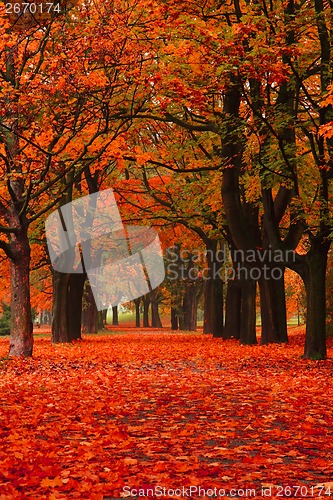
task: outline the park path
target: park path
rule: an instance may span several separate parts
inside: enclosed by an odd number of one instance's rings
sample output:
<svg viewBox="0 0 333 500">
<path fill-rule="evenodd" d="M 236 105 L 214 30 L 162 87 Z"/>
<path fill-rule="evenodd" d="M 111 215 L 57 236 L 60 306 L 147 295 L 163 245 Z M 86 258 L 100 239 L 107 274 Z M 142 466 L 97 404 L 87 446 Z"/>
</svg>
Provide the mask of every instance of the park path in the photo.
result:
<svg viewBox="0 0 333 500">
<path fill-rule="evenodd" d="M 303 498 L 328 498 L 327 492 L 333 494 L 333 422 L 332 393 L 333 360 L 309 361 L 301 360 L 303 333 L 295 328 L 289 345 L 271 346 L 241 346 L 234 340 L 224 342 L 209 335 L 136 331 L 126 334 L 88 336 L 76 343 L 51 345 L 48 338 L 37 338 L 33 359 L 0 360 L 0 442 L 0 500 L 15 499 L 96 499 L 121 498 L 213 498 L 227 496 L 234 498 L 286 498 L 292 496 Z M 8 339 L 0 341 L 0 355 L 6 356 Z"/>
</svg>

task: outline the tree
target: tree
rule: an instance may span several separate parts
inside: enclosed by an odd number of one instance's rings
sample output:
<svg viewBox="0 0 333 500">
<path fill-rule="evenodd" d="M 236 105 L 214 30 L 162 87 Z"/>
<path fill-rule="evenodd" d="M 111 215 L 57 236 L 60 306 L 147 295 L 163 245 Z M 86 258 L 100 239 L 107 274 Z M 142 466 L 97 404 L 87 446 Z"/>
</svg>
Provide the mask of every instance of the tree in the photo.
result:
<svg viewBox="0 0 333 500">
<path fill-rule="evenodd" d="M 307 324 L 304 356 L 308 358 L 324 358 L 326 354 L 325 333 L 325 277 L 330 229 L 330 191 L 329 186 L 331 174 L 331 102 L 322 100 L 331 83 L 330 6 L 318 0 L 313 7 L 307 1 L 298 6 L 293 2 L 271 2 L 268 8 L 265 2 L 221 4 L 213 1 L 196 4 L 171 3 L 164 9 L 155 50 L 159 57 L 153 77 L 155 100 L 138 116 L 161 123 L 172 123 L 194 134 L 213 133 L 221 142 L 213 151 L 220 160 L 223 171 L 223 203 L 229 229 L 236 247 L 241 250 L 255 250 L 258 245 L 258 228 L 248 216 L 248 204 L 244 202 L 246 173 L 250 168 L 253 176 L 258 176 L 261 193 L 259 205 L 253 207 L 262 217 L 259 234 L 259 247 L 268 250 L 261 242 L 284 255 L 280 267 L 289 266 L 303 277 L 307 293 Z M 267 341 L 286 339 L 284 288 L 282 277 L 278 287 L 272 287 L 265 281 L 261 281 L 262 306 L 270 314 L 264 315 L 263 327 L 269 335 L 268 324 L 276 331 L 274 338 L 267 334 Z M 304 230 L 309 237 L 309 249 L 306 255 L 292 253 Z M 177 30 L 171 34 L 168 26 L 171 18 L 180 20 L 180 16 L 187 22 L 176 23 Z M 257 252 L 256 264 L 262 260 L 262 253 Z M 272 305 L 277 299 L 280 308 L 273 309 Z M 309 176 L 316 178 L 316 183 L 308 183 Z M 306 209 L 310 205 L 313 209 L 311 213 Z"/>
<path fill-rule="evenodd" d="M 207 250 L 202 249 L 202 254 L 206 253 L 209 272 L 205 274 L 204 328 L 206 332 L 218 337 L 223 335 L 223 284 L 219 272 L 221 251 L 220 247 L 223 216 L 218 211 L 221 206 L 219 162 L 215 163 L 210 152 L 212 145 L 211 134 L 202 135 L 197 142 L 195 135 L 170 123 L 155 123 L 150 120 L 135 123 L 131 131 L 136 133 L 133 139 L 130 134 L 127 151 L 123 154 L 127 162 L 126 168 L 126 183 L 121 182 L 116 188 L 120 196 L 128 206 L 129 220 L 139 219 L 158 225 L 171 225 L 178 230 L 179 240 L 169 234 L 169 241 L 175 241 L 176 246 L 181 240 L 182 250 L 201 249 L 203 241 Z M 178 293 L 173 293 L 172 304 L 172 321 L 175 327 L 178 322 L 176 318 L 180 318 L 180 328 L 182 328 L 183 307 Z M 187 231 L 179 230 L 181 224 Z"/>
<path fill-rule="evenodd" d="M 31 258 L 28 231 L 31 224 L 57 205 L 91 165 L 102 170 L 109 163 L 104 155 L 112 143 L 114 157 L 118 156 L 120 142 L 115 142 L 120 133 L 127 129 L 130 120 L 118 118 L 121 107 L 135 106 L 142 99 L 135 76 L 143 63 L 140 45 L 135 42 L 135 33 L 140 27 L 141 5 L 136 12 L 131 6 L 119 4 L 119 9 L 114 10 L 112 5 L 86 3 L 62 16 L 44 20 L 42 24 L 34 24 L 15 31 L 10 29 L 8 19 L 2 18 L 0 54 L 2 58 L 1 77 L 1 97 L 2 115 L 0 127 L 1 194 L 0 215 L 2 224 L 1 231 L 4 237 L 0 245 L 10 260 L 11 264 L 12 301 L 11 305 L 12 317 L 10 354 L 28 356 L 32 354 L 33 339 L 30 306 L 29 274 Z M 128 34 L 133 29 L 133 38 Z"/>
</svg>

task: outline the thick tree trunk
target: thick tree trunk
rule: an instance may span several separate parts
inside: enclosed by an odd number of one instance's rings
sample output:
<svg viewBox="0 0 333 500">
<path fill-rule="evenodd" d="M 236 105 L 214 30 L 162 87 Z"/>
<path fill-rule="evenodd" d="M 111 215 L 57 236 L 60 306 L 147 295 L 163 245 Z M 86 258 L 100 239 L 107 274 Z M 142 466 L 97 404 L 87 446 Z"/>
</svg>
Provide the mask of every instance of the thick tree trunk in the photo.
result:
<svg viewBox="0 0 333 500">
<path fill-rule="evenodd" d="M 215 335 L 213 336 L 218 336 L 218 332 L 223 330 L 218 328 L 216 325 L 217 316 L 216 311 L 215 290 L 215 286 L 214 282 L 212 278 L 208 278 L 205 282 L 204 297 L 204 312 L 203 329 L 203 333 L 209 333 Z"/>
<path fill-rule="evenodd" d="M 113 306 L 112 309 L 112 324 L 113 326 L 117 326 L 119 325 L 118 310 L 118 306 Z"/>
<path fill-rule="evenodd" d="M 245 251 L 256 248 L 258 241 L 258 209 L 253 205 L 244 203 L 241 196 L 239 178 L 242 171 L 244 146 L 242 124 L 239 120 L 239 113 L 241 98 L 241 88 L 231 75 L 231 82 L 225 93 L 223 112 L 225 113 L 226 121 L 225 131 L 222 138 L 222 145 L 221 156 L 225 162 L 229 162 L 229 168 L 223 169 L 222 186 L 222 196 L 224 209 L 234 248 Z M 256 283 L 249 276 L 245 279 L 241 276 L 242 291 L 241 296 L 241 308 L 240 341 L 244 344 L 256 344 Z M 248 275 L 250 269 L 246 269 Z"/>
<path fill-rule="evenodd" d="M 83 312 L 83 323 L 82 325 L 83 333 L 93 333 L 93 334 L 97 333 L 98 329 L 97 322 L 98 316 L 98 312 L 95 304 L 89 304 L 85 309 Z"/>
<path fill-rule="evenodd" d="M 186 284 L 183 304 L 184 320 L 184 329 L 188 331 L 196 331 L 197 327 L 197 316 L 198 296 L 198 292 L 197 287 L 195 282 L 189 282 Z"/>
<path fill-rule="evenodd" d="M 159 306 L 158 302 L 154 302 L 154 300 L 151 304 L 151 309 L 152 319 L 151 323 L 153 328 L 162 328 L 162 325 L 159 313 Z"/>
<path fill-rule="evenodd" d="M 89 283 L 86 283 L 85 306 L 83 312 L 83 333 L 97 333 L 98 329 L 97 320 L 98 322 L 98 311 L 96 305 L 91 288 Z"/>
<path fill-rule="evenodd" d="M 317 241 L 312 243 L 312 247 L 306 257 L 306 266 L 304 276 L 304 282 L 306 290 L 307 307 L 306 316 L 306 337 L 303 357 L 307 359 L 325 359 L 327 354 L 326 345 L 326 278 L 327 258 L 330 242 Z"/>
<path fill-rule="evenodd" d="M 70 342 L 73 340 L 81 338 L 81 326 L 82 304 L 84 281 L 85 279 L 83 274 L 78 274 L 62 273 L 53 270 L 53 297 L 52 320 L 52 343 Z"/>
<path fill-rule="evenodd" d="M 97 330 L 103 330 L 105 327 L 106 315 L 106 311 L 108 310 L 102 309 L 104 310 L 97 311 Z"/>
<path fill-rule="evenodd" d="M 240 340 L 241 344 L 245 344 L 252 345 L 257 343 L 256 334 L 256 282 L 250 278 L 248 279 L 241 279 L 241 309 L 240 332 Z"/>
<path fill-rule="evenodd" d="M 84 274 L 76 274 L 74 273 L 70 275 L 68 287 L 67 313 L 68 321 L 68 341 L 79 339 L 81 339 L 81 330 L 82 308 L 82 304 L 85 276 Z"/>
<path fill-rule="evenodd" d="M 68 289 L 70 277 L 70 274 L 66 273 L 61 273 L 55 270 L 53 272 L 53 294 L 52 317 L 53 315 L 52 324 L 52 342 L 55 343 L 69 342 L 67 314 L 68 310 L 67 306 L 68 302 Z"/>
<path fill-rule="evenodd" d="M 281 273 L 277 273 L 277 279 L 265 279 L 263 278 L 259 280 L 260 294 L 261 318 L 261 344 L 288 342 L 286 306 L 285 297 L 284 272 L 284 268 L 281 268 Z"/>
<path fill-rule="evenodd" d="M 223 337 L 225 339 L 235 338 L 236 339 L 240 339 L 240 329 L 241 307 L 241 296 L 242 290 L 240 281 L 237 279 L 230 279 L 227 284 L 226 303 L 226 314 L 224 330 Z"/>
<path fill-rule="evenodd" d="M 212 333 L 214 337 L 223 337 L 223 284 L 221 278 L 211 278 L 206 281 L 205 291 L 204 314 L 204 327 L 203 329 L 204 333 Z"/>
<path fill-rule="evenodd" d="M 221 253 L 218 248 L 218 242 L 215 240 L 211 240 L 206 244 L 207 252 L 207 279 L 205 284 L 204 307 L 204 333 L 211 333 L 215 337 L 223 337 L 223 283 L 221 273 L 220 275 L 224 260 L 218 257 Z"/>
<path fill-rule="evenodd" d="M 12 237 L 11 249 L 14 254 L 14 258 L 10 260 L 11 282 L 11 320 L 10 345 L 9 356 L 22 356 L 27 357 L 32 355 L 33 347 L 33 326 L 31 313 L 29 276 L 30 266 L 30 251 L 29 242 L 26 229 Z"/>
<path fill-rule="evenodd" d="M 85 278 L 82 274 L 70 273 L 63 273 L 53 270 L 53 293 L 52 316 L 52 342 L 57 343 L 70 342 L 75 339 L 81 338 L 81 325 L 82 301 L 84 282 Z M 68 189 L 66 193 L 60 201 L 59 206 L 72 202 L 72 174 L 68 174 L 68 179 L 63 181 L 68 183 Z M 71 262 L 66 262 L 68 268 L 74 265 L 74 253 L 71 257 Z"/>
<path fill-rule="evenodd" d="M 226 324 L 224 335 L 225 339 L 233 337 L 239 339 L 242 344 L 247 344 L 251 345 L 257 343 L 256 334 L 256 281 L 251 278 L 251 268 L 245 260 L 239 260 L 239 256 L 234 251 L 234 245 L 232 242 L 232 248 L 231 255 L 233 262 L 233 274 L 228 283 L 227 297 Z"/>
<path fill-rule="evenodd" d="M 27 201 L 29 201 L 28 174 L 22 174 L 22 158 L 18 158 L 22 151 L 20 147 L 20 142 L 18 94 L 14 92 L 17 81 L 16 59 L 18 52 L 18 46 L 11 47 L 5 46 L 5 70 L 7 83 L 12 86 L 13 90 L 11 97 L 6 98 L 7 106 L 2 111 L 3 120 L 7 120 L 10 125 L 7 132 L 1 131 L 1 141 L 7 153 L 7 168 L 10 173 L 7 179 L 2 179 L 3 189 L 7 186 L 10 199 L 9 208 L 5 208 L 6 203 L 1 196 L 2 209 L 1 213 L 2 223 L 4 217 L 9 227 L 16 228 L 15 232 L 10 233 L 10 242 L 2 248 L 10 259 L 11 299 L 11 312 L 10 343 L 9 356 L 32 356 L 33 346 L 33 326 L 31 310 L 29 273 L 30 269 L 30 248 L 28 234 L 28 222 L 26 217 Z"/>
</svg>

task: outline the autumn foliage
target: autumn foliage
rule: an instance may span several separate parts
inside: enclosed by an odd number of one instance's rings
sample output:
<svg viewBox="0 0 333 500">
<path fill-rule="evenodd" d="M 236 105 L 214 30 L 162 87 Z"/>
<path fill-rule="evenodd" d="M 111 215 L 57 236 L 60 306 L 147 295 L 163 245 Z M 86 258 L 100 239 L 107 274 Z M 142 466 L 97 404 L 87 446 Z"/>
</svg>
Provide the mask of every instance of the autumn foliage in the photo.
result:
<svg viewBox="0 0 333 500">
<path fill-rule="evenodd" d="M 328 486 L 333 473 L 332 438 L 333 418 L 331 396 L 332 359 L 314 362 L 300 359 L 302 351 L 302 331 L 295 328 L 287 346 L 241 346 L 234 339 L 224 342 L 209 335 L 195 334 L 172 334 L 167 330 L 157 333 L 138 332 L 125 335 L 88 336 L 76 343 L 51 345 L 48 337 L 36 340 L 34 357 L 27 359 L 2 359 L 0 367 L 1 405 L 0 500 L 25 499 L 99 499 L 124 496 L 124 487 L 148 489 L 158 485 L 170 488 L 197 486 L 204 488 L 255 488 L 258 499 L 262 487 L 284 487 L 303 486 L 308 488 L 308 497 L 322 498 L 319 487 L 324 483 Z M 1 340 L 0 351 L 4 356 L 7 352 L 7 343 Z"/>
<path fill-rule="evenodd" d="M 333 168 L 333 3 L 321 0 L 189 1 L 161 0 L 61 0 L 51 13 L 53 3 L 8 1 L 0 7 L 0 307 L 5 311 L 3 335 L 10 331 L 8 356 L 8 338 L 0 339 L 0 500 L 77 499 L 103 500 L 125 497 L 127 491 L 140 491 L 131 497 L 146 498 L 153 487 L 223 489 L 221 497 L 322 498 L 333 496 L 332 338 L 326 336 L 326 322 L 332 331 L 333 289 L 331 245 L 333 222 L 332 190 Z M 145 329 L 118 330 L 93 336 L 103 324 L 107 309 L 98 311 L 85 273 L 59 272 L 52 268 L 46 246 L 45 219 L 49 214 L 72 201 L 112 187 L 124 224 L 158 227 L 167 275 L 162 285 L 123 307 L 136 313 L 137 325 L 143 318 Z M 220 270 L 236 271 L 244 262 L 232 252 L 253 252 L 254 258 L 244 270 L 260 269 L 256 278 L 231 277 Z M 32 330 L 34 312 L 46 312 L 51 323 L 44 337 Z M 272 281 L 261 274 L 265 264 L 271 271 L 274 265 L 281 275 Z M 160 328 L 159 307 L 168 317 L 168 328 Z M 267 256 L 270 249 L 282 252 L 279 262 Z M 287 326 L 287 318 L 306 322 L 306 326 Z M 203 332 L 198 327 L 198 310 L 202 316 Z M 204 496 L 192 491 L 192 499 Z"/>
</svg>

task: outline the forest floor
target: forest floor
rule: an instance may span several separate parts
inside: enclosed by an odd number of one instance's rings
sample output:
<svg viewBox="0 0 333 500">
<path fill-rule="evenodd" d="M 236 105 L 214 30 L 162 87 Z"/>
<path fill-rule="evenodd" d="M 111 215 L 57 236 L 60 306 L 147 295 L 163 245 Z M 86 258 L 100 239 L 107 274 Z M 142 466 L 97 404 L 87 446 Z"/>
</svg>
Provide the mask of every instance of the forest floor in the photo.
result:
<svg viewBox="0 0 333 500">
<path fill-rule="evenodd" d="M 7 359 L 8 339 L 0 339 L 0 464 L 0 500 L 76 499 L 147 498 L 177 499 L 184 498 L 327 498 L 333 495 L 333 409 L 332 401 L 333 341 L 329 340 L 329 358 L 325 361 L 301 360 L 304 336 L 304 328 L 292 328 L 289 345 L 241 346 L 234 340 L 224 341 L 201 334 L 139 331 L 133 329 L 127 334 L 85 336 L 83 340 L 70 344 L 50 345 L 50 338 L 36 338 L 33 359 Z"/>
</svg>

